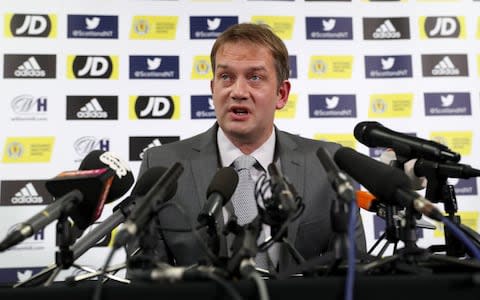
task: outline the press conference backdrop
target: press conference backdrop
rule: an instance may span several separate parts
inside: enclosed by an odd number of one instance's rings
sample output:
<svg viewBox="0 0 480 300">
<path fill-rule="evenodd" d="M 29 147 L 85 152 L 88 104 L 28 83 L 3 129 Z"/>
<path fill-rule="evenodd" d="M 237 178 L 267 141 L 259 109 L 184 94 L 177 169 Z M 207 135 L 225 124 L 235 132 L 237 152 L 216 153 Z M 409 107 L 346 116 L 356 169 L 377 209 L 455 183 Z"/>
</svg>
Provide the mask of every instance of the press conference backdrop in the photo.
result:
<svg viewBox="0 0 480 300">
<path fill-rule="evenodd" d="M 64 170 L 76 170 L 83 157 L 93 149 L 113 151 L 130 163 L 133 173 L 137 173 L 144 149 L 189 137 L 210 127 L 215 119 L 208 82 L 212 75 L 209 52 L 215 38 L 230 25 L 241 22 L 268 23 L 284 41 L 290 50 L 292 92 L 287 107 L 277 113 L 277 127 L 310 138 L 331 140 L 378 158 L 380 149 L 370 149 L 353 138 L 353 129 L 359 121 L 375 120 L 394 130 L 441 142 L 462 155 L 461 162 L 479 168 L 480 21 L 480 1 L 467 0 L 449 1 L 250 1 L 244 0 L 218 1 L 148 1 L 132 0 L 12 1 L 0 0 L 1 27 L 0 46 L 0 92 L 0 137 L 1 145 L 0 176 L 0 234 L 2 238 L 14 225 L 27 219 L 53 200 L 43 183 Z M 55 244 L 55 223 L 0 255 L 0 282 L 22 281 L 54 261 Z M 455 188 L 462 223 L 478 231 L 480 205 L 477 179 L 450 179 Z M 98 268 L 105 262 L 110 236 L 78 260 L 79 264 Z M 369 247 L 377 240 L 384 227 L 384 222 L 370 212 L 362 211 Z M 422 230 L 418 244 L 422 247 L 444 243 L 442 226 L 434 230 Z M 99 222 L 109 215 L 117 201 L 106 206 Z M 115 262 L 124 262 L 124 257 L 118 253 Z"/>
</svg>

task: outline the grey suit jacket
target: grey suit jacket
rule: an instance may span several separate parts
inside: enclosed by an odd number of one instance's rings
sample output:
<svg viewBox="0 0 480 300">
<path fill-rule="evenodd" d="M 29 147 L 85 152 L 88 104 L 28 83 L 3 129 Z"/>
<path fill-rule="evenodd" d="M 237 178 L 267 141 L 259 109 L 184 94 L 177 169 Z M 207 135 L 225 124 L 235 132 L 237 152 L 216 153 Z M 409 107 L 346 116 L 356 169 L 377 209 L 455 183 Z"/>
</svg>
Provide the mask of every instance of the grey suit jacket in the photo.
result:
<svg viewBox="0 0 480 300">
<path fill-rule="evenodd" d="M 308 259 L 319 255 L 329 250 L 329 246 L 333 238 L 330 214 L 330 208 L 332 201 L 336 201 L 336 194 L 328 180 L 324 169 L 316 155 L 317 148 L 324 147 L 332 154 L 341 146 L 336 143 L 307 139 L 276 129 L 276 155 L 281 161 L 282 173 L 294 186 L 305 205 L 305 209 L 301 216 L 289 225 L 287 237 L 304 258 Z M 205 132 L 187 139 L 148 149 L 144 155 L 138 178 L 146 169 L 156 166 L 170 167 L 174 162 L 179 162 L 183 165 L 184 170 L 178 181 L 176 193 L 170 201 L 174 201 L 179 204 L 183 211 L 174 206 L 169 206 L 159 212 L 158 221 L 162 228 L 189 228 L 196 223 L 197 216 L 207 198 L 206 191 L 213 177 L 220 166 L 216 138 L 218 124 L 216 124 Z M 192 233 L 184 233 L 164 231 L 161 236 L 155 237 L 164 241 L 156 246 L 154 252 L 158 259 L 165 260 L 177 265 L 189 265 L 197 263 L 206 257 L 201 245 Z M 357 211 L 356 238 L 356 246 L 359 251 L 366 253 L 365 235 L 360 215 Z M 280 252 L 279 269 L 287 268 L 294 261 L 284 245 Z M 208 240 L 206 232 L 202 230 L 201 239 Z M 226 239 L 221 235 L 223 246 Z"/>
</svg>

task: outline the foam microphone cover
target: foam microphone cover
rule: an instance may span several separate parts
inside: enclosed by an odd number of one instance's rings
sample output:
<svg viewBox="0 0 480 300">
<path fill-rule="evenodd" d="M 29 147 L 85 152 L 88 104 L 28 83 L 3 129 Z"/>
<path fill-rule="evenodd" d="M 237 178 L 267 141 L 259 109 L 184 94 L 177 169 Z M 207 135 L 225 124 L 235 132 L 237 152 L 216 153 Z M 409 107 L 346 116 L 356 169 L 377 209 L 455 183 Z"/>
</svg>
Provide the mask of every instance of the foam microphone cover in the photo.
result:
<svg viewBox="0 0 480 300">
<path fill-rule="evenodd" d="M 159 166 L 157 167 L 152 167 L 148 169 L 141 175 L 136 184 L 132 190 L 131 195 L 136 196 L 145 196 L 154 185 L 163 175 L 163 174 L 169 169 L 165 167 Z M 177 182 L 174 183 L 167 196 L 165 200 L 166 201 L 170 199 L 175 195 L 177 188 Z"/>
<path fill-rule="evenodd" d="M 223 200 L 223 205 L 229 201 L 235 190 L 237 186 L 238 182 L 238 175 L 236 171 L 235 171 L 233 167 L 223 167 L 217 171 L 208 187 L 207 192 L 207 198 L 214 192 L 218 193 L 222 196 Z"/>
<path fill-rule="evenodd" d="M 78 170 L 90 170 L 107 168 L 114 171 L 115 175 L 105 202 L 109 203 L 123 196 L 130 188 L 133 185 L 134 179 L 133 175 L 128 165 L 119 157 L 114 153 L 101 150 L 93 150 L 85 156 L 80 165 Z"/>
<path fill-rule="evenodd" d="M 152 167 L 147 169 L 139 178 L 133 188 L 129 197 L 128 197 L 114 207 L 112 211 L 116 211 L 117 209 L 126 207 L 135 202 L 138 198 L 143 196 L 147 194 L 148 192 L 163 174 L 166 172 L 167 168 L 160 166 Z M 171 193 L 167 196 L 167 200 L 168 199 L 172 198 L 176 191 L 177 187 L 176 182 L 173 187 L 170 191 Z"/>
<path fill-rule="evenodd" d="M 394 201 L 396 193 L 398 189 L 409 189 L 411 185 L 409 178 L 400 170 L 387 165 L 347 147 L 342 147 L 335 152 L 334 160 L 338 166 L 346 172 L 357 181 L 361 184 L 369 191 L 385 202 Z"/>
</svg>

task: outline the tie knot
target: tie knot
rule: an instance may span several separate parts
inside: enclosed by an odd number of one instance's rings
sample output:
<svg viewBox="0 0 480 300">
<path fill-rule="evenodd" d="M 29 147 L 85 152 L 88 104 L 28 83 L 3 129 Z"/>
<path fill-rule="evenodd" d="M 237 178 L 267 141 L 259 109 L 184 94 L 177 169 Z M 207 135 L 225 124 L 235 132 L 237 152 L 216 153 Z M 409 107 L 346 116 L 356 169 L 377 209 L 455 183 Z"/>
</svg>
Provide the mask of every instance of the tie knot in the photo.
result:
<svg viewBox="0 0 480 300">
<path fill-rule="evenodd" d="M 237 171 L 244 169 L 251 169 L 252 166 L 256 163 L 256 159 L 252 156 L 248 155 L 243 155 L 239 157 L 234 161 L 234 166 Z"/>
</svg>

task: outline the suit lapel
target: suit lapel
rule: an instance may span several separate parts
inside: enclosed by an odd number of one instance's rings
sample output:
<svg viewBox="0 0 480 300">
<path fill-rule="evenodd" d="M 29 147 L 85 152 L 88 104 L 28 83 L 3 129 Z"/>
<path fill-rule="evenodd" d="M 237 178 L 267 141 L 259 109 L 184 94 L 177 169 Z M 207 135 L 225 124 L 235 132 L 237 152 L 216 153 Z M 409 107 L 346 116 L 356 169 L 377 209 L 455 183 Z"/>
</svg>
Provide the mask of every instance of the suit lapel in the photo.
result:
<svg viewBox="0 0 480 300">
<path fill-rule="evenodd" d="M 217 124 L 200 136 L 199 144 L 192 147 L 193 154 L 191 160 L 193 183 L 196 188 L 197 195 L 199 196 L 200 207 L 202 207 L 206 200 L 206 195 L 205 193 L 210 183 L 218 168 L 218 161 L 216 135 L 217 129 Z"/>
<path fill-rule="evenodd" d="M 303 154 L 299 151 L 297 143 L 284 133 L 278 130 L 277 129 L 278 156 L 280 160 L 283 174 L 297 190 L 297 194 L 303 197 L 305 191 L 304 184 L 305 181 L 304 172 L 305 159 Z M 294 244 L 297 234 L 299 222 L 299 218 L 288 225 L 288 240 Z M 280 268 L 290 264 L 287 262 L 291 260 L 291 255 L 285 247 L 280 255 Z"/>
</svg>

